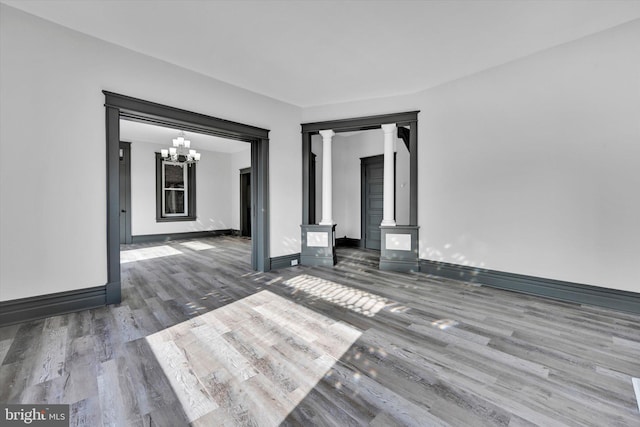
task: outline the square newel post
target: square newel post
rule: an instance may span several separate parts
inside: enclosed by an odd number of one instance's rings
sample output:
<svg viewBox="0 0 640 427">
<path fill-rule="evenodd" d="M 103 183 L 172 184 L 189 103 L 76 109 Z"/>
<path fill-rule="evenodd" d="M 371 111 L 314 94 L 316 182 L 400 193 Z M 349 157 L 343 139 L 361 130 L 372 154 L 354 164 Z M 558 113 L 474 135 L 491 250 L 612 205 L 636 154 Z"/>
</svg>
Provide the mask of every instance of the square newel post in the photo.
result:
<svg viewBox="0 0 640 427">
<path fill-rule="evenodd" d="M 301 264 L 311 266 L 331 266 L 335 265 L 337 261 L 335 247 L 335 230 L 336 224 L 325 225 L 311 224 L 305 224 L 301 226 L 302 237 L 301 254 Z"/>
<path fill-rule="evenodd" d="M 419 272 L 418 237 L 419 225 L 396 225 L 394 226 L 381 226 L 381 249 L 379 265 L 380 270 L 406 272 Z"/>
</svg>

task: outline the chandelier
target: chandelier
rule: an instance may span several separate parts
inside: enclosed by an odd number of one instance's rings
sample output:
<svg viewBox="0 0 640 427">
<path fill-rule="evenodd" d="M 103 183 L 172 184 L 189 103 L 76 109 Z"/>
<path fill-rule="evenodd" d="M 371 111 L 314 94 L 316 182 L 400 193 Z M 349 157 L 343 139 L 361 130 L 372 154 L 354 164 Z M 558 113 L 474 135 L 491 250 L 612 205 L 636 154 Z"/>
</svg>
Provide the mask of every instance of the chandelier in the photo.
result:
<svg viewBox="0 0 640 427">
<path fill-rule="evenodd" d="M 184 132 L 180 131 L 178 138 L 173 139 L 173 146 L 168 149 L 161 149 L 161 156 L 164 160 L 186 164 L 190 165 L 198 162 L 201 157 L 201 153 L 196 152 L 196 150 L 190 148 L 190 141 L 184 138 Z"/>
</svg>

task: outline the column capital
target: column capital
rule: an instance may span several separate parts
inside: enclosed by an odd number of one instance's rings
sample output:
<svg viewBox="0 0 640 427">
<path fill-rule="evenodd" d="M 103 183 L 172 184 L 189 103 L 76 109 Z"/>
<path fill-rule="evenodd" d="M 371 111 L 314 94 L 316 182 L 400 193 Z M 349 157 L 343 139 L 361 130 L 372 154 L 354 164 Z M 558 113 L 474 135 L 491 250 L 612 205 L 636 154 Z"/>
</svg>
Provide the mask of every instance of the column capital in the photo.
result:
<svg viewBox="0 0 640 427">
<path fill-rule="evenodd" d="M 395 131 L 397 127 L 395 123 L 391 123 L 393 124 L 383 124 L 381 127 L 382 129 L 385 134 L 394 132 Z"/>
<path fill-rule="evenodd" d="M 329 129 L 327 130 L 323 130 L 319 131 L 319 134 L 324 138 L 332 138 L 335 134 L 335 132 L 333 130 Z"/>
</svg>

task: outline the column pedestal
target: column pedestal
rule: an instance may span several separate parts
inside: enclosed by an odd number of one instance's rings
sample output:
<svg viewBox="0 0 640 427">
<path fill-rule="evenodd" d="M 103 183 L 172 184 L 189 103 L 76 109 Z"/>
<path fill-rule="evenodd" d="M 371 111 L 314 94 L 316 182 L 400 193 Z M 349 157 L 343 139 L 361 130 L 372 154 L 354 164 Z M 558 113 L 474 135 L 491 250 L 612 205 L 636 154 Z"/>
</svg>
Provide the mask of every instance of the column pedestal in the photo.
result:
<svg viewBox="0 0 640 427">
<path fill-rule="evenodd" d="M 379 266 L 379 270 L 406 272 L 419 272 L 418 235 L 419 226 L 401 225 L 393 226 L 381 226 L 381 248 Z"/>
<path fill-rule="evenodd" d="M 306 224 L 301 226 L 302 237 L 301 254 L 300 260 L 302 265 L 313 266 L 332 266 L 336 264 L 337 260 L 335 248 L 335 230 L 336 224 L 328 225 Z"/>
</svg>

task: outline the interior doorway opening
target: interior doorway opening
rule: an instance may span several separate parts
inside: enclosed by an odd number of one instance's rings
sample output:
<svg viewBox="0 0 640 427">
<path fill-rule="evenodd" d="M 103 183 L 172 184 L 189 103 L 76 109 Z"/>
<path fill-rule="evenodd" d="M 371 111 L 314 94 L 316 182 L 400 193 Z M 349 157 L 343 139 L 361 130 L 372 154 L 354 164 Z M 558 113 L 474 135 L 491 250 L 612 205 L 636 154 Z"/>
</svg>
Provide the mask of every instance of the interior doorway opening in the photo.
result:
<svg viewBox="0 0 640 427">
<path fill-rule="evenodd" d="M 129 142 L 120 141 L 119 158 L 119 174 L 120 184 L 119 182 L 120 192 L 119 200 L 120 206 L 120 244 L 128 244 L 132 243 L 131 221 L 131 148 Z"/>
<path fill-rule="evenodd" d="M 417 261 L 418 227 L 417 223 L 418 187 L 417 177 L 418 141 L 418 111 L 302 124 L 302 147 L 303 193 L 301 235 L 302 246 L 301 261 L 304 265 L 336 265 L 336 246 L 380 247 L 380 269 L 416 269 Z M 391 180 L 381 179 L 367 187 L 365 177 L 366 170 L 360 164 L 361 159 L 382 154 L 385 163 L 392 162 L 379 171 L 386 178 L 390 173 Z M 380 190 L 371 197 L 369 204 L 363 197 L 367 191 L 376 189 Z M 383 218 L 376 217 L 366 218 L 376 213 L 376 208 L 383 212 Z M 317 224 L 318 214 L 322 213 L 322 220 Z M 324 150 L 329 160 L 324 162 Z M 318 236 L 323 236 L 323 241 L 317 241 Z M 347 148 L 352 142 L 355 148 Z M 320 170 L 328 175 L 319 175 Z"/>
<path fill-rule="evenodd" d="M 157 242 L 189 238 L 199 238 L 225 234 L 238 235 L 241 229 L 239 211 L 241 202 L 251 204 L 250 191 L 242 202 L 238 193 L 237 173 L 239 169 L 246 170 L 250 178 L 251 162 L 251 145 L 245 142 L 194 132 L 185 132 L 179 129 L 124 119 L 120 120 L 121 155 L 120 168 L 120 213 L 121 244 Z M 182 136 L 192 149 L 199 154 L 200 159 L 194 163 L 185 163 L 186 158 L 175 160 L 162 158 L 162 151 L 167 154 L 177 136 Z M 123 231 L 127 237 L 123 241 Z"/>
<path fill-rule="evenodd" d="M 362 246 L 367 249 L 380 250 L 380 230 L 379 226 L 383 218 L 383 178 L 384 158 L 380 155 L 360 159 L 361 161 L 361 230 Z"/>
<path fill-rule="evenodd" d="M 380 226 L 383 216 L 384 159 L 381 129 L 338 133 L 333 137 L 332 160 L 333 166 L 332 176 L 334 184 L 332 193 L 333 209 L 333 219 L 336 225 L 336 245 L 380 250 Z M 410 220 L 410 152 L 399 135 L 393 147 L 393 168 L 392 181 L 393 216 L 399 224 L 408 224 Z M 323 141 L 319 135 L 312 135 L 309 174 L 310 201 L 309 222 L 314 223 L 322 214 L 323 172 Z"/>
<path fill-rule="evenodd" d="M 240 236 L 251 238 L 251 169 L 249 168 L 240 169 Z"/>
<path fill-rule="evenodd" d="M 240 141 L 251 143 L 251 204 L 253 213 L 251 217 L 252 240 L 251 263 L 253 269 L 259 271 L 268 271 L 270 267 L 269 247 L 268 176 L 269 130 L 213 117 L 106 91 L 102 91 L 105 96 L 106 118 L 106 137 L 107 153 L 106 157 L 107 181 L 107 254 L 108 282 L 105 288 L 105 304 L 112 304 L 121 302 L 120 243 L 120 123 L 121 119 L 148 124 L 152 124 Z"/>
</svg>

